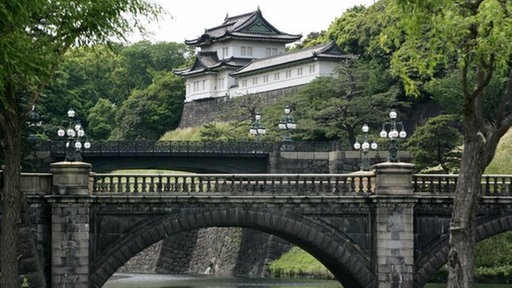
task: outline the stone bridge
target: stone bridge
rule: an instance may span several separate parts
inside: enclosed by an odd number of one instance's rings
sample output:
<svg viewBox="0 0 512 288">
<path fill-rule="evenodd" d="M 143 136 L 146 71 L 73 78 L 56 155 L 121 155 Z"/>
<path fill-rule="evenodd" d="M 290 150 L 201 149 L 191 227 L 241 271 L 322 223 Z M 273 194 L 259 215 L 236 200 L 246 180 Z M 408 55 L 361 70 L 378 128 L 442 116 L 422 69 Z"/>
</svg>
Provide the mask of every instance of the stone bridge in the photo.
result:
<svg viewBox="0 0 512 288">
<path fill-rule="evenodd" d="M 120 175 L 91 173 L 91 164 L 80 162 L 60 162 L 52 164 L 52 172 L 47 174 L 23 174 L 23 184 L 36 233 L 34 237 L 46 265 L 45 274 L 51 287 L 101 287 L 114 272 L 133 256 L 147 247 L 171 235 L 207 227 L 244 227 L 276 235 L 302 248 L 324 264 L 345 287 L 422 287 L 447 260 L 449 223 L 452 204 L 452 195 L 457 179 L 457 175 L 412 175 L 412 164 L 386 162 L 375 165 L 373 171 L 348 174 L 202 174 Z M 510 189 L 512 176 L 487 176 L 482 177 L 482 193 L 478 218 L 477 239 L 481 240 L 512 228 L 512 199 Z"/>
<path fill-rule="evenodd" d="M 159 169 L 205 173 L 342 173 L 358 170 L 361 156 L 359 151 L 342 151 L 339 143 L 335 141 L 323 141 L 264 142 L 250 141 L 209 141 L 205 142 L 193 141 L 99 141 L 92 143 L 91 148 L 83 151 L 84 161 L 92 164 L 96 172 L 108 172 L 119 169 Z M 43 162 L 37 171 L 49 171 L 49 163 L 64 160 L 65 150 L 65 141 L 42 141 L 36 143 L 37 155 Z M 370 155 L 372 163 L 382 162 L 387 155 L 384 151 L 376 152 L 371 150 Z M 404 152 L 401 158 L 405 160 L 410 159 L 409 154 Z"/>
</svg>

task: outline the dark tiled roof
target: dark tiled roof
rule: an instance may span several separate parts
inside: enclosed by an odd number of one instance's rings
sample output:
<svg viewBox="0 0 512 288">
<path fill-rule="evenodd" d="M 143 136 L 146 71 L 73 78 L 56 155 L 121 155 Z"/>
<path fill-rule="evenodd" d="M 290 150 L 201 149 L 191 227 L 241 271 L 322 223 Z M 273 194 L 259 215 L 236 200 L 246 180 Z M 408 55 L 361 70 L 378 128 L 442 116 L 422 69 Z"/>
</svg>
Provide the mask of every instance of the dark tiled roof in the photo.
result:
<svg viewBox="0 0 512 288">
<path fill-rule="evenodd" d="M 315 58 L 322 59 L 328 59 L 336 61 L 339 60 L 355 58 L 355 56 L 344 53 L 335 42 L 331 41 L 331 42 L 293 52 L 281 54 L 275 56 L 257 59 L 253 60 L 244 67 L 231 74 L 234 75 L 240 75 L 272 68 L 293 63 L 307 60 Z"/>
<path fill-rule="evenodd" d="M 300 39 L 303 36 L 299 34 L 296 35 L 284 33 L 280 31 L 270 24 L 263 16 L 259 8 L 256 11 L 231 17 L 226 17 L 224 21 L 221 25 L 205 30 L 201 36 L 195 39 L 184 41 L 188 45 L 192 45 L 199 46 L 208 45 L 212 43 L 229 39 L 238 39 L 272 41 L 287 43 L 291 43 Z"/>
<path fill-rule="evenodd" d="M 251 60 L 246 58 L 238 58 L 232 57 L 227 59 L 219 60 L 216 52 L 208 51 L 210 52 L 199 52 L 194 63 L 191 67 L 183 69 L 177 69 L 173 71 L 177 75 L 186 76 L 203 73 L 204 72 L 217 70 L 220 68 L 225 68 L 235 70 L 247 65 Z"/>
</svg>

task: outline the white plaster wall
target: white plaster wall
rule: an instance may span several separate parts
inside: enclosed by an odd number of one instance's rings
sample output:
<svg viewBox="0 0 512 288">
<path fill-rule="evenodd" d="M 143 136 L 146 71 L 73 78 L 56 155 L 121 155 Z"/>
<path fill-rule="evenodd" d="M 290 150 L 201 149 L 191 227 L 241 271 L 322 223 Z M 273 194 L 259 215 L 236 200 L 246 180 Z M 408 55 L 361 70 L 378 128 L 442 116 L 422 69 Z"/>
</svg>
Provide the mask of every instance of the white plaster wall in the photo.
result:
<svg viewBox="0 0 512 288">
<path fill-rule="evenodd" d="M 262 43 L 254 41 L 230 41 L 228 42 L 219 42 L 215 43 L 208 47 L 203 47 L 201 51 L 213 51 L 217 52 L 219 59 L 229 58 L 233 56 L 239 58 L 253 58 L 257 59 L 267 57 L 266 50 L 268 48 L 273 48 L 277 50 L 277 54 L 285 53 L 286 49 L 284 43 Z M 252 55 L 241 55 L 241 46 L 246 47 L 252 47 Z M 227 48 L 227 55 L 223 57 L 223 48 Z"/>
<path fill-rule="evenodd" d="M 309 62 L 274 70 L 270 70 L 263 73 L 239 78 L 239 86 L 229 94 L 233 97 L 240 96 L 248 94 L 264 92 L 288 87 L 306 84 L 321 76 L 331 76 L 338 64 L 334 62 L 320 61 L 316 61 L 314 62 Z M 264 76 L 268 75 L 268 82 L 264 83 Z M 287 70 L 291 72 L 290 77 L 286 77 L 286 72 Z M 279 73 L 279 79 L 275 80 L 275 73 Z M 315 66 L 313 71 L 309 70 L 311 65 Z M 254 84 L 253 78 L 257 78 L 257 84 Z M 243 86 L 244 79 L 248 85 Z M 302 74 L 298 73 L 299 69 L 302 69 Z"/>
</svg>

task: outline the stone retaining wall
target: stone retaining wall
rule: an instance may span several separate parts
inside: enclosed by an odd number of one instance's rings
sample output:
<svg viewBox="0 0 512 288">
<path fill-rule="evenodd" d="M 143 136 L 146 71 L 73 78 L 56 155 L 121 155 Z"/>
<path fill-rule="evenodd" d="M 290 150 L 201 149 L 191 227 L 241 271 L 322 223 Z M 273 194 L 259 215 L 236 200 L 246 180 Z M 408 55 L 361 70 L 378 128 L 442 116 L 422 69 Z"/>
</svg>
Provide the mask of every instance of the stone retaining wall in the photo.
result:
<svg viewBox="0 0 512 288">
<path fill-rule="evenodd" d="M 206 274 L 209 266 L 213 266 L 212 275 L 224 277 L 238 276 L 251 277 L 264 277 L 268 276 L 267 264 L 273 260 L 277 259 L 291 247 L 290 243 L 276 236 L 251 229 L 211 227 L 190 232 L 186 232 L 171 236 L 157 243 L 141 252 L 131 259 L 121 268 L 116 272 L 127 273 L 191 274 Z"/>
<path fill-rule="evenodd" d="M 239 121 L 237 115 L 233 115 L 233 111 L 238 111 L 242 106 L 246 106 L 249 103 L 256 106 L 261 109 L 261 108 L 272 104 L 282 97 L 291 93 L 297 92 L 302 86 L 296 86 L 287 88 L 270 91 L 256 94 L 241 96 L 235 98 L 223 97 L 190 102 L 185 103 L 183 109 L 181 119 L 178 128 L 196 127 L 213 122 Z"/>
</svg>

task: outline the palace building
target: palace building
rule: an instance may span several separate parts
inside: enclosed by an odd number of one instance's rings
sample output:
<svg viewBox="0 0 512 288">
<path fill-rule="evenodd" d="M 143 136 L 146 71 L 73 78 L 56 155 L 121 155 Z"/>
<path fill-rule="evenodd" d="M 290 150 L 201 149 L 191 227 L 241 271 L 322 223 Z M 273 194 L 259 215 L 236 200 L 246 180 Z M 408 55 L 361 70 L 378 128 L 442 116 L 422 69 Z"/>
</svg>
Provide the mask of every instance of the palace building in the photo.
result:
<svg viewBox="0 0 512 288">
<path fill-rule="evenodd" d="M 184 69 L 174 70 L 175 74 L 186 78 L 186 97 L 185 102 L 223 97 L 233 97 L 264 92 L 306 84 L 320 76 L 330 76 L 335 71 L 336 66 L 355 56 L 346 54 L 333 42 L 292 52 L 286 52 L 286 45 L 301 40 L 302 34 L 289 34 L 279 31 L 264 18 L 259 7 L 256 11 L 231 17 L 226 16 L 224 22 L 218 26 L 205 30 L 201 36 L 195 39 L 185 41 L 186 45 L 194 45 L 198 50 L 194 64 Z"/>
</svg>

